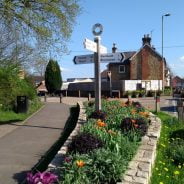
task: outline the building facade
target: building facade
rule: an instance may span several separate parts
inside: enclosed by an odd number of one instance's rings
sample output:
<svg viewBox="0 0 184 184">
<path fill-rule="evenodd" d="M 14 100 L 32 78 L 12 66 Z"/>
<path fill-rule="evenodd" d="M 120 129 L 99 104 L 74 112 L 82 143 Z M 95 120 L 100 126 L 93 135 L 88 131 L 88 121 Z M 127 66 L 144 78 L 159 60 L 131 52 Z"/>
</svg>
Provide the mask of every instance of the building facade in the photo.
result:
<svg viewBox="0 0 184 184">
<path fill-rule="evenodd" d="M 111 77 L 112 81 L 127 80 L 163 80 L 164 77 L 164 86 L 168 86 L 170 84 L 169 79 L 170 78 L 165 75 L 168 75 L 168 70 L 165 59 L 162 59 L 162 56 L 157 52 L 153 46 L 151 46 L 151 39 L 148 34 L 143 36 L 142 41 L 142 47 L 136 52 L 137 51 L 129 52 L 124 52 L 124 58 L 125 58 L 123 62 L 115 63 L 109 63 L 108 66 L 108 70 L 111 71 Z"/>
</svg>

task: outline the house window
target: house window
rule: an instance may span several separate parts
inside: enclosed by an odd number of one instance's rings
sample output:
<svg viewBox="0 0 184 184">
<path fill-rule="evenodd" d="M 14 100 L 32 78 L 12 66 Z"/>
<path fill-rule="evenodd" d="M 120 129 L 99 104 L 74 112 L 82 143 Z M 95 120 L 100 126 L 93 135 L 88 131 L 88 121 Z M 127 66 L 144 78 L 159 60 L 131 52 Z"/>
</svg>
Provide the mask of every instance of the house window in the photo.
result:
<svg viewBox="0 0 184 184">
<path fill-rule="evenodd" d="M 125 73 L 125 65 L 119 65 L 119 73 Z"/>
</svg>

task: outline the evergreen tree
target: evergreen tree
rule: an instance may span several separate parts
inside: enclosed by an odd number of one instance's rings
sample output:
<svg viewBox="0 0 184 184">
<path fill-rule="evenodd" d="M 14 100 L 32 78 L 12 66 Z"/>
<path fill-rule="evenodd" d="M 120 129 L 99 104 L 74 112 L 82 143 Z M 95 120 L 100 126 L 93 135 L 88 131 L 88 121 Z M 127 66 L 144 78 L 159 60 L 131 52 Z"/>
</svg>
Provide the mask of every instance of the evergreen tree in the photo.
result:
<svg viewBox="0 0 184 184">
<path fill-rule="evenodd" d="M 55 61 L 51 59 L 48 64 L 46 68 L 45 75 L 45 84 L 48 91 L 48 93 L 52 94 L 52 93 L 56 92 L 56 91 L 61 89 L 62 84 L 62 80 L 60 68 L 57 62 L 58 61 Z"/>
</svg>

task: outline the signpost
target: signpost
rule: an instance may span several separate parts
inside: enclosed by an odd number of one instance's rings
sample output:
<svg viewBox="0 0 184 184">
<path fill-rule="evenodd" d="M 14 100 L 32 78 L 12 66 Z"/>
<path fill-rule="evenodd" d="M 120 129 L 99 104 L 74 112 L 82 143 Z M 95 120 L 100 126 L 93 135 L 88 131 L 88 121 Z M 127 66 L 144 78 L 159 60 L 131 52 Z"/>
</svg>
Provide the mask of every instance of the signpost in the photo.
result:
<svg viewBox="0 0 184 184">
<path fill-rule="evenodd" d="M 119 53 L 121 52 L 117 53 L 113 53 L 101 54 L 100 60 L 102 63 L 105 62 L 123 62 L 125 58 L 125 57 L 123 52 Z"/>
<path fill-rule="evenodd" d="M 95 36 L 94 41 L 92 41 L 86 38 L 84 42 L 84 48 L 85 48 L 90 51 L 94 52 L 94 54 L 84 55 L 79 56 L 75 56 L 73 60 L 75 64 L 83 64 L 94 63 L 95 69 L 95 110 L 97 111 L 101 110 L 101 85 L 100 66 L 100 62 L 123 62 L 125 58 L 124 54 L 122 53 L 107 53 L 107 48 L 99 44 L 101 39 L 100 36 L 102 34 L 103 30 L 103 28 L 101 24 L 98 23 L 93 26 L 92 31 Z M 112 95 L 112 89 L 110 91 L 110 95 Z M 111 81 L 110 80 L 110 85 L 111 85 Z M 109 87 L 112 88 L 111 86 Z"/>
<path fill-rule="evenodd" d="M 88 50 L 95 52 L 97 52 L 97 43 L 86 38 L 84 42 L 84 48 L 86 48 Z M 101 45 L 100 46 L 100 52 L 103 53 L 107 53 L 107 48 Z"/>
<path fill-rule="evenodd" d="M 125 57 L 123 52 L 118 52 L 120 53 L 111 53 L 101 54 L 100 57 L 100 61 L 101 63 L 112 62 L 123 62 L 125 58 Z M 91 54 L 87 55 L 75 56 L 73 60 L 75 64 L 83 64 L 94 63 L 94 54 Z"/>
<path fill-rule="evenodd" d="M 86 55 L 76 56 L 74 57 L 73 62 L 76 64 L 83 64 L 94 63 L 94 54 L 88 54 L 90 55 Z"/>
<path fill-rule="evenodd" d="M 94 53 L 95 65 L 95 110 L 97 111 L 101 110 L 101 83 L 100 68 L 100 40 L 101 40 L 100 36 L 96 36 L 94 40 L 97 44 L 97 52 Z"/>
</svg>

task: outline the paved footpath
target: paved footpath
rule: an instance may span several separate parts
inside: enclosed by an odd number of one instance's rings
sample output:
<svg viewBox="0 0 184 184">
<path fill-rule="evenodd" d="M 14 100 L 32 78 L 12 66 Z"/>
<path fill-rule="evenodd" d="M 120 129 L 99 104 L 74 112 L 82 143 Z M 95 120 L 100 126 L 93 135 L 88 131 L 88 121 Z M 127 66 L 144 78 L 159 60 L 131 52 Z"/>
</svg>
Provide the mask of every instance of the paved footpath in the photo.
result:
<svg viewBox="0 0 184 184">
<path fill-rule="evenodd" d="M 23 123 L 12 123 L 8 125 L 0 125 L 0 130 L 2 126 L 2 128 L 4 133 L 0 132 L 4 135 L 0 136 L 0 184 L 15 184 L 20 183 L 25 176 L 28 171 L 35 165 L 44 154 L 55 142 L 59 137 L 70 114 L 70 106 L 65 104 L 55 103 L 46 103 L 45 107 L 44 107 L 37 113 Z"/>
</svg>

